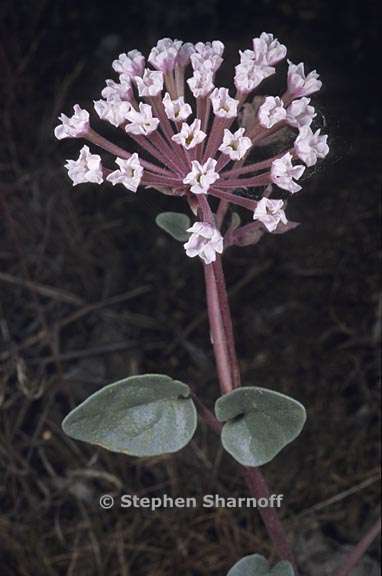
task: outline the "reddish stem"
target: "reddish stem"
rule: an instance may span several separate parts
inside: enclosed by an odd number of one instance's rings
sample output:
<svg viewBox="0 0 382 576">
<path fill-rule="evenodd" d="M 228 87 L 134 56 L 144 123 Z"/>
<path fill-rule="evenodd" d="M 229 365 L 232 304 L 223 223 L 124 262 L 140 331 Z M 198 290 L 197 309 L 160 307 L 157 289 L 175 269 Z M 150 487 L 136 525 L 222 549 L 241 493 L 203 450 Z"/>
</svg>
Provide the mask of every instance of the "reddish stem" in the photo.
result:
<svg viewBox="0 0 382 576">
<path fill-rule="evenodd" d="M 354 547 L 345 560 L 344 564 L 335 574 L 335 576 L 349 576 L 362 558 L 366 552 L 369 547 L 381 531 L 381 517 L 369 530 L 359 543 Z"/>
<path fill-rule="evenodd" d="M 230 392 L 235 384 L 239 386 L 239 382 L 232 379 L 232 373 L 237 375 L 238 367 L 233 365 L 232 356 L 233 353 L 236 362 L 236 357 L 232 326 L 232 322 L 225 288 L 224 273 L 219 260 L 213 265 L 204 265 L 209 319 L 215 357 L 218 371 L 220 387 L 223 394 Z M 274 508 L 269 507 L 260 509 L 261 516 L 271 539 L 280 558 L 289 561 L 296 567 L 295 560 L 280 520 Z M 269 498 L 270 493 L 265 480 L 257 468 L 241 467 L 251 493 L 258 499 L 263 498 Z M 210 411 L 204 407 L 203 414 L 209 425 L 217 431 L 220 429 L 220 425 Z M 203 198 L 200 204 L 203 216 L 209 222 L 212 215 L 210 209 L 206 207 L 207 199 Z"/>
<path fill-rule="evenodd" d="M 220 307 L 219 297 L 216 284 L 216 280 L 212 264 L 205 264 L 204 267 L 206 290 L 208 314 L 211 333 L 211 339 L 214 351 L 218 375 L 222 393 L 226 394 L 232 391 L 233 387 L 230 360 L 228 350 L 228 345 L 224 328 Z"/>
</svg>

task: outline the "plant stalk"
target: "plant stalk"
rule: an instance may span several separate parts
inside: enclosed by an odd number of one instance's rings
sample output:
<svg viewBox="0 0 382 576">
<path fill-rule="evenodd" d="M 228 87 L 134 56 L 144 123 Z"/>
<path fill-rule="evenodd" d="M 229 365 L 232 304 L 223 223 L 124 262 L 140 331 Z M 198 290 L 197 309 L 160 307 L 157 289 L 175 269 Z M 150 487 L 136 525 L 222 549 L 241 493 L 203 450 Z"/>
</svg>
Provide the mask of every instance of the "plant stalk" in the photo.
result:
<svg viewBox="0 0 382 576">
<path fill-rule="evenodd" d="M 208 313 L 211 335 L 221 390 L 223 394 L 227 394 L 235 387 L 240 386 L 240 379 L 239 370 L 235 347 L 231 316 L 225 284 L 224 273 L 219 255 L 214 264 L 204 265 Z M 282 560 L 289 561 L 296 568 L 296 563 L 284 529 L 277 513 L 274 508 L 260 508 L 260 514 L 277 553 Z M 257 468 L 241 466 L 242 472 L 251 494 L 257 499 L 264 498 L 269 498 L 270 491 L 262 474 Z M 218 425 L 213 428 L 218 429 Z"/>
</svg>

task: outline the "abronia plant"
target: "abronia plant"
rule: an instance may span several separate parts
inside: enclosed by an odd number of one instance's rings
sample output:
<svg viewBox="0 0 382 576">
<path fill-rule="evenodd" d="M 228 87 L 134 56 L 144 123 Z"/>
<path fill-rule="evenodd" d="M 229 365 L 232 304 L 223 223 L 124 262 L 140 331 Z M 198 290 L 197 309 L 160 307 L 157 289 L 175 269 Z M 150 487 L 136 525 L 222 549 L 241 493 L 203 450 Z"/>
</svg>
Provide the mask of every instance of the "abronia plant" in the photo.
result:
<svg viewBox="0 0 382 576">
<path fill-rule="evenodd" d="M 223 60 L 224 45 L 219 41 L 193 44 L 164 38 L 151 50 L 147 60 L 137 49 L 121 55 L 111 65 L 119 77 L 118 81 L 108 79 L 99 99 L 93 103 L 98 118 L 111 124 L 126 136 L 126 149 L 109 141 L 92 128 L 88 111 L 75 104 L 72 116 L 61 115 L 55 134 L 58 139 L 77 138 L 87 141 L 76 160 L 67 160 L 66 167 L 74 186 L 84 183 L 121 185 L 133 194 L 140 188 L 154 188 L 164 194 L 183 198 L 193 220 L 185 214 L 163 213 L 157 217 L 157 224 L 183 243 L 186 256 L 199 258 L 204 268 L 209 322 L 221 393 L 216 402 L 214 416 L 188 386 L 165 375 L 153 374 L 130 377 L 102 388 L 70 413 L 63 422 L 65 432 L 75 438 L 134 456 L 149 456 L 174 452 L 185 446 L 193 436 L 197 423 L 195 401 L 207 423 L 221 435 L 223 447 L 240 463 L 250 490 L 257 497 L 265 497 L 270 494 L 259 467 L 270 461 L 302 431 L 306 416 L 304 407 L 297 401 L 276 391 L 241 382 L 221 258 L 229 247 L 256 244 L 265 233 L 283 233 L 297 226 L 287 220 L 286 197 L 300 192 L 302 175 L 328 154 L 327 136 L 314 127 L 316 113 L 310 97 L 322 87 L 316 70 L 306 74 L 303 63 L 295 64 L 289 60 L 284 88 L 279 95 L 256 96 L 254 106 L 246 102 L 266 79 L 274 75 L 278 64 L 287 57 L 287 48 L 271 35 L 263 32 L 253 43 L 252 48 L 240 52 L 240 61 L 235 68 L 233 93 L 216 83 Z M 248 574 L 290 576 L 297 575 L 297 567 L 278 516 L 271 507 L 259 510 L 281 561 L 273 570 L 262 556 L 256 555 L 242 559 L 228 574 L 237 576 Z M 243 208 L 247 222 L 242 225 L 236 212 L 227 223 L 228 212 L 237 207 Z M 102 159 L 96 148 L 108 153 Z"/>
</svg>

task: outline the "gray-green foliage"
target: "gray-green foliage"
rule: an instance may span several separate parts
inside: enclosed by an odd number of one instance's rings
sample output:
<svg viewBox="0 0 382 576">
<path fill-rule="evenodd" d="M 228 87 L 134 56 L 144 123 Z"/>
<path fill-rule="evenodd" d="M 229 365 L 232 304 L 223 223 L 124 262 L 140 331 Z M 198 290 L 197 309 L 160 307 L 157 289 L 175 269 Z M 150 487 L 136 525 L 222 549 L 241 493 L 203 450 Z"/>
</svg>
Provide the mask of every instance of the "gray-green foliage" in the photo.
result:
<svg viewBox="0 0 382 576">
<path fill-rule="evenodd" d="M 215 411 L 217 419 L 224 423 L 222 434 L 222 443 L 225 449 L 240 463 L 247 466 L 260 466 L 272 460 L 282 449 L 299 435 L 303 428 L 306 418 L 305 408 L 297 401 L 285 395 L 272 390 L 256 387 L 242 387 L 218 399 L 215 405 Z"/>
<path fill-rule="evenodd" d="M 148 374 L 139 376 L 133 376 L 106 386 L 92 395 L 66 416 L 62 424 L 64 432 L 75 439 L 98 445 L 115 452 L 120 452 L 135 456 L 152 456 L 175 452 L 181 449 L 191 440 L 197 425 L 197 413 L 187 385 L 164 375 Z"/>
<path fill-rule="evenodd" d="M 234 565 L 228 573 L 227 576 L 294 576 L 295 574 L 293 567 L 289 562 L 285 561 L 280 562 L 271 568 L 268 561 L 262 555 L 254 554 L 256 555 L 247 556 L 241 559 L 238 563 Z"/>
<path fill-rule="evenodd" d="M 185 214 L 173 212 L 164 212 L 159 214 L 156 218 L 156 224 L 174 238 L 179 241 L 184 242 L 188 240 L 189 234 L 186 230 L 191 226 L 191 222 L 189 217 Z"/>
</svg>

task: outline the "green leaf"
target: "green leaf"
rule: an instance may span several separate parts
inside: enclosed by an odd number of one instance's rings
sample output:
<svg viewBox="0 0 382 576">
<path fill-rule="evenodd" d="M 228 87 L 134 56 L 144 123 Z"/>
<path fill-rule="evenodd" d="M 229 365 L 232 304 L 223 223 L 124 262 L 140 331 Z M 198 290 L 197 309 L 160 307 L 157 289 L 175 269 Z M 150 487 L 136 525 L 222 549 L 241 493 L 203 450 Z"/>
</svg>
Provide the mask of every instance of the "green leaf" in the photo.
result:
<svg viewBox="0 0 382 576">
<path fill-rule="evenodd" d="M 261 466 L 272 460 L 284 447 L 295 439 L 301 432 L 306 420 L 306 411 L 301 403 L 285 395 L 272 390 L 256 387 L 241 387 L 218 399 L 215 405 L 215 412 L 218 420 L 225 423 L 222 430 L 222 443 L 224 448 L 240 463 L 246 466 Z"/>
<path fill-rule="evenodd" d="M 159 214 L 156 218 L 156 224 L 174 238 L 179 241 L 184 242 L 189 239 L 189 235 L 186 231 L 191 225 L 191 221 L 189 217 L 185 214 L 173 212 L 164 212 Z"/>
<path fill-rule="evenodd" d="M 262 555 L 254 554 L 256 555 L 247 556 L 243 558 L 236 564 L 231 569 L 226 576 L 296 576 L 292 566 L 289 562 L 285 561 L 280 562 L 271 569 L 268 561 Z"/>
<path fill-rule="evenodd" d="M 139 376 L 133 376 L 106 386 L 92 395 L 66 416 L 62 424 L 64 432 L 73 438 L 101 446 L 109 450 L 135 456 L 153 456 L 175 452 L 186 446 L 193 436 L 197 425 L 197 413 L 187 385 L 164 375 L 154 374 L 148 374 Z"/>
</svg>

